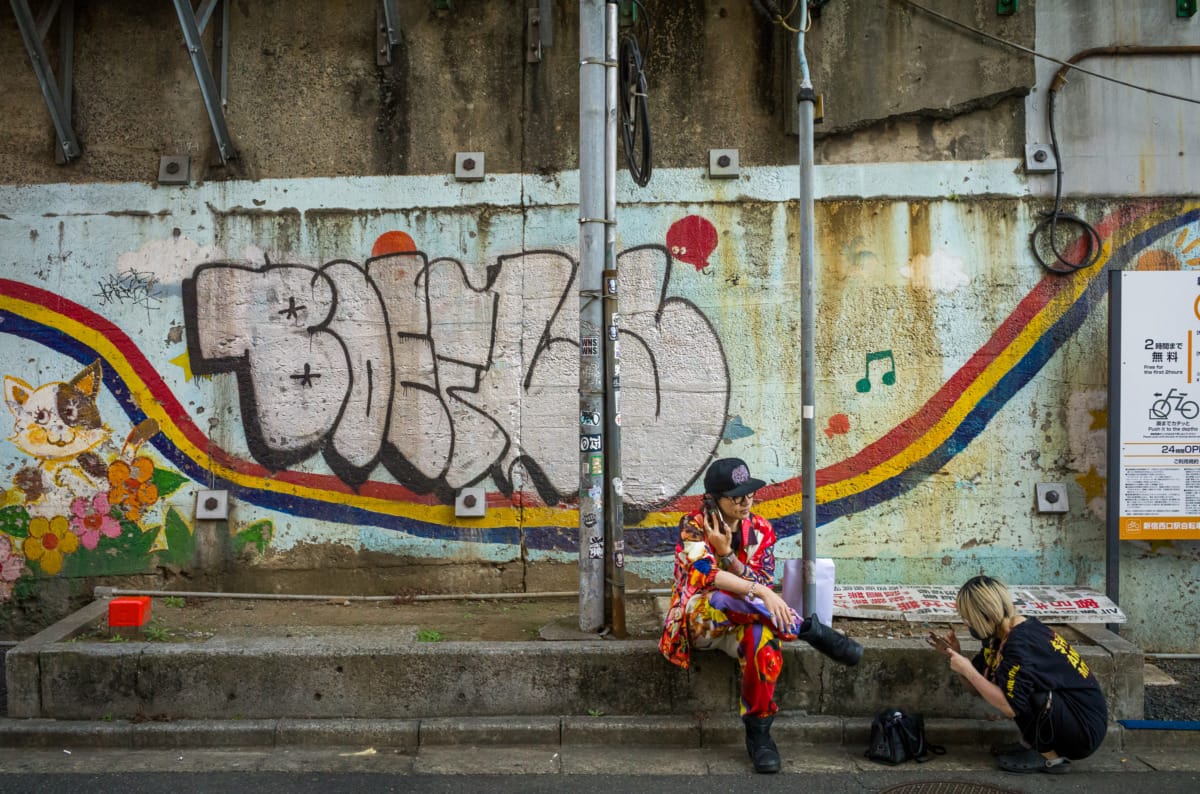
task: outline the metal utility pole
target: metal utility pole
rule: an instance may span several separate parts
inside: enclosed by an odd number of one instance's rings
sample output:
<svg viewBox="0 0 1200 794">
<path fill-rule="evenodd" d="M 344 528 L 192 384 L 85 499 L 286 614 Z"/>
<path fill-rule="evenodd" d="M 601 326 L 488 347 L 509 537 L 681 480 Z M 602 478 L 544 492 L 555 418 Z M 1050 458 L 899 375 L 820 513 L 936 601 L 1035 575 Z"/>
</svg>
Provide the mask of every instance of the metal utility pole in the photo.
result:
<svg viewBox="0 0 1200 794">
<path fill-rule="evenodd" d="M 604 625 L 604 584 L 605 562 L 604 500 L 611 497 L 605 490 L 605 412 L 602 337 L 604 326 L 602 298 L 607 218 L 605 186 L 606 118 L 605 0 L 580 0 L 580 69 L 579 210 L 580 236 L 579 295 L 580 299 L 579 436 L 580 463 L 579 520 L 579 628 L 585 632 L 598 632 Z"/>
<path fill-rule="evenodd" d="M 618 274 L 616 260 L 616 195 L 618 96 L 618 4 L 612 0 L 608 0 L 606 7 L 606 50 L 605 207 L 605 260 L 603 278 L 603 317 L 606 324 L 606 335 L 604 341 L 604 377 L 608 391 L 605 402 L 605 438 L 607 445 L 605 460 L 605 478 L 608 503 L 605 512 L 607 589 L 608 618 L 613 635 L 621 640 L 626 637 L 624 588 L 623 483 L 621 476 L 619 307 L 618 302 Z"/>
<path fill-rule="evenodd" d="M 801 335 L 802 347 L 801 387 L 802 391 L 801 441 L 802 453 L 802 550 L 804 611 L 812 614 L 816 604 L 815 561 L 816 557 L 815 412 L 815 365 L 814 342 L 815 326 L 813 265 L 815 252 L 814 237 L 813 136 L 816 95 L 813 88 L 805 53 L 805 31 L 808 25 L 808 5 L 802 2 L 804 18 L 797 31 L 797 58 L 800 71 L 800 89 L 797 97 L 799 120 L 799 187 L 798 208 L 800 224 Z"/>
</svg>

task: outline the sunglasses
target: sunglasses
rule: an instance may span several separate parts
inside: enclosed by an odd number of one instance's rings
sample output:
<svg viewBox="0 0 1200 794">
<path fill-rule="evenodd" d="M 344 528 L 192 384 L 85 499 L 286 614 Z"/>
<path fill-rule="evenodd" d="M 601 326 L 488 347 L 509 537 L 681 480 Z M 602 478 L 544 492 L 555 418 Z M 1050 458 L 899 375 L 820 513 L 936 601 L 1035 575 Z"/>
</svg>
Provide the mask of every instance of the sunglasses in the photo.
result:
<svg viewBox="0 0 1200 794">
<path fill-rule="evenodd" d="M 732 497 L 724 496 L 722 497 L 736 504 L 749 504 L 754 498 L 756 492 L 751 492 L 738 497 Z"/>
</svg>

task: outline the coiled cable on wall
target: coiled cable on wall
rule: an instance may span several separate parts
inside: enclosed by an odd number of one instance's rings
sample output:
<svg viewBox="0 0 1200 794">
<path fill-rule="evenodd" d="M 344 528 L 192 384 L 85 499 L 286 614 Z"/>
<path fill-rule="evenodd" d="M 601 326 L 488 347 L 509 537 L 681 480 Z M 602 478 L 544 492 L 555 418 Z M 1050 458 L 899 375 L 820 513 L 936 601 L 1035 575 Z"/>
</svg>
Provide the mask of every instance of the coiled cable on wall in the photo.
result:
<svg viewBox="0 0 1200 794">
<path fill-rule="evenodd" d="M 1102 244 L 1099 234 L 1095 228 L 1082 218 L 1062 210 L 1062 182 L 1063 166 L 1057 138 L 1054 117 L 1056 91 L 1051 89 L 1048 93 L 1048 119 L 1052 153 L 1055 160 L 1055 199 L 1053 209 L 1042 212 L 1042 218 L 1035 226 L 1030 235 L 1030 245 L 1033 255 L 1044 268 L 1054 273 L 1067 274 L 1094 265 L 1102 253 Z M 1085 250 L 1077 261 L 1068 260 L 1058 247 L 1057 230 L 1060 223 L 1077 226 L 1082 230 L 1081 240 Z M 1054 254 L 1054 262 L 1047 261 L 1042 255 L 1038 245 L 1039 236 L 1048 232 L 1049 250 Z"/>
<path fill-rule="evenodd" d="M 651 132 L 648 115 L 648 93 L 644 70 L 643 48 L 639 43 L 637 35 L 630 29 L 621 34 L 618 49 L 618 100 L 622 143 L 630 174 L 636 184 L 644 188 L 650 180 L 652 172 L 652 151 Z M 645 20 L 647 44 L 649 35 L 649 18 L 640 0 L 632 0 Z"/>
</svg>

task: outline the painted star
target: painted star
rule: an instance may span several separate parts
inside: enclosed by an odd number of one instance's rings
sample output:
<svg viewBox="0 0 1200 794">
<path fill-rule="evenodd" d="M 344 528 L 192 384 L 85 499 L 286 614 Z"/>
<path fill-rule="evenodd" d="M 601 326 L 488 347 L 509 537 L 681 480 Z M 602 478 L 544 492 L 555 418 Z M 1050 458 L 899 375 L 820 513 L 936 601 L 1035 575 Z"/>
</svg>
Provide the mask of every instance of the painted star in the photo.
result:
<svg viewBox="0 0 1200 794">
<path fill-rule="evenodd" d="M 1092 466 L 1086 474 L 1075 476 L 1076 482 L 1083 488 L 1085 495 L 1085 501 L 1089 503 L 1092 499 L 1105 496 L 1107 483 L 1107 479 L 1097 474 L 1096 467 Z"/>
</svg>

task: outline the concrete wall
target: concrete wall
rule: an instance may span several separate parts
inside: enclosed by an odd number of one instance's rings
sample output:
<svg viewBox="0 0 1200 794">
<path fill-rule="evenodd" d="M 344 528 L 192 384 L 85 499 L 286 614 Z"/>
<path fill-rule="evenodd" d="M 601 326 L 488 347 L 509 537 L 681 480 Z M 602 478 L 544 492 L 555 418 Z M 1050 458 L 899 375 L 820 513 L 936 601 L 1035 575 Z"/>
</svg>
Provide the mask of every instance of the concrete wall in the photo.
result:
<svg viewBox="0 0 1200 794">
<path fill-rule="evenodd" d="M 86 154 L 66 167 L 53 164 L 51 128 L 10 15 L 0 25 L 0 127 L 12 143 L 0 155 L 0 358 L 14 430 L 0 451 L 4 483 L 0 570 L 7 619 L 113 576 L 168 584 L 181 575 L 238 590 L 280 587 L 328 592 L 571 587 L 577 550 L 577 223 L 574 5 L 556 3 L 556 43 L 541 64 L 525 65 L 522 3 L 457 3 L 449 14 L 406 3 L 403 44 L 392 67 L 374 66 L 374 5 L 330 11 L 325 3 L 235 3 L 228 117 L 241 157 L 228 167 L 211 166 L 211 136 L 170 11 L 131 3 L 81 4 L 76 54 L 77 126 Z M 1198 204 L 1177 181 L 1147 174 L 1145 190 L 1076 197 L 1071 204 L 1107 241 L 1098 264 L 1067 277 L 1047 273 L 1029 254 L 1028 236 L 1045 208 L 1046 177 L 1023 173 L 1025 93 L 1038 97 L 1032 59 L 882 1 L 878 5 L 828 4 L 813 29 L 814 71 L 829 86 L 817 168 L 818 553 L 836 558 L 839 582 L 958 582 L 982 569 L 1014 582 L 1104 585 L 1107 268 L 1194 267 Z M 740 455 L 770 484 L 758 509 L 778 524 L 781 556 L 799 555 L 800 469 L 796 139 L 785 132 L 787 42 L 742 3 L 691 3 L 655 11 L 651 69 L 656 174 L 646 190 L 619 175 L 625 497 L 630 582 L 667 580 L 672 524 L 698 501 L 697 480 L 712 455 Z M 1121 595 L 1133 640 L 1160 651 L 1196 649 L 1196 542 L 1123 543 Z M 1029 46 L 1049 4 L 1024 4 L 1017 18 L 998 18 L 985 2 L 960 20 Z M 152 184 L 160 154 L 193 153 L 199 176 L 183 188 Z M 226 523 L 196 519 L 193 499 L 200 488 L 228 489 L 232 514 Z M 706 178 L 708 148 L 738 146 L 744 175 L 733 182 Z M 460 184 L 447 175 L 459 150 L 485 150 L 491 177 Z M 1035 483 L 1067 482 L 1072 509 L 1059 516 L 1035 511 Z M 453 497 L 469 484 L 486 488 L 489 508 L 483 519 L 455 519 Z M 864 48 L 883 65 L 874 84 L 855 78 Z M 70 430 L 38 431 L 38 416 L 64 418 Z M 1195 185 L 1195 151 L 1175 158 Z"/>
</svg>

